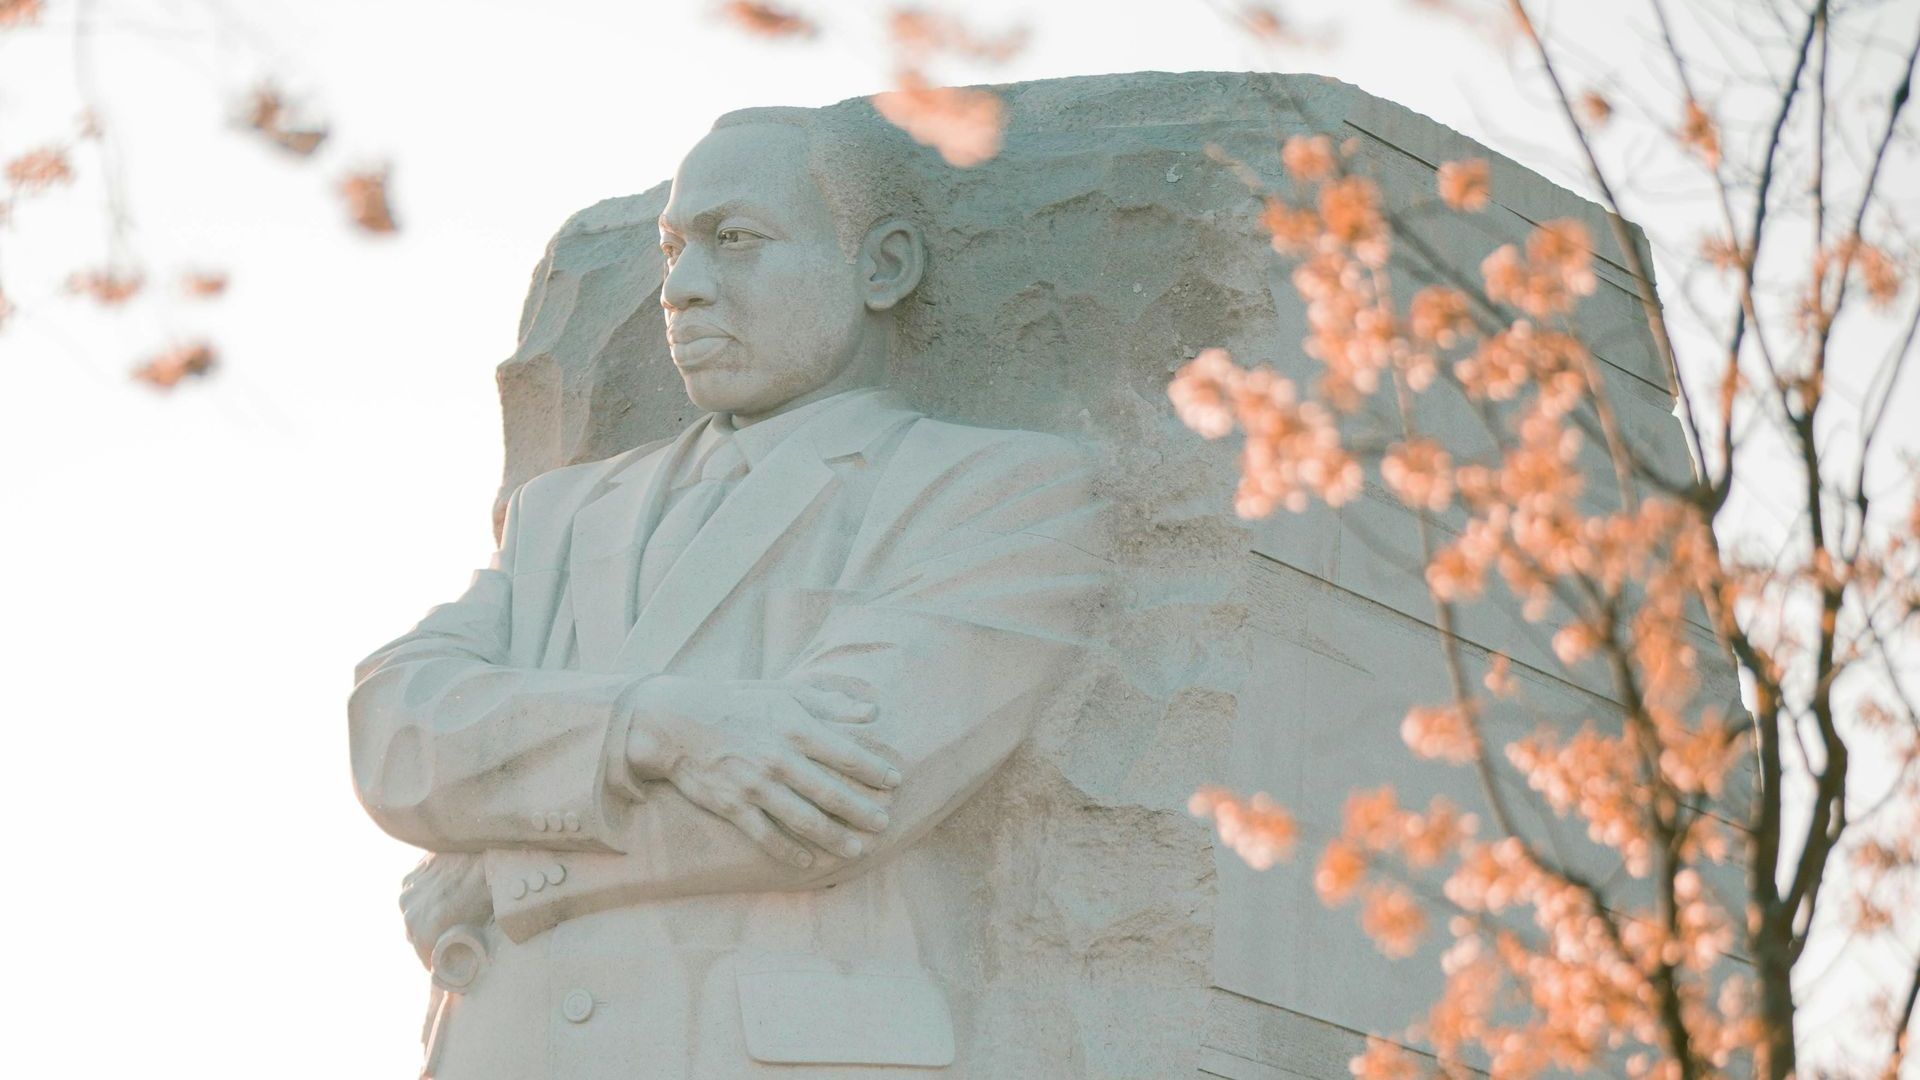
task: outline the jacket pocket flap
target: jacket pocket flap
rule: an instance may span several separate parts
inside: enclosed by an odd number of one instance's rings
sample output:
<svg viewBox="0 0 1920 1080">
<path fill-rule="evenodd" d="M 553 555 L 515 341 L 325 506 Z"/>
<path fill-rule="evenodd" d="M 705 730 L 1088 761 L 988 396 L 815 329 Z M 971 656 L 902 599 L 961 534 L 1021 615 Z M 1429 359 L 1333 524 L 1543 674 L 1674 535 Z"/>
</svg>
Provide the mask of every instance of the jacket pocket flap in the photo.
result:
<svg viewBox="0 0 1920 1080">
<path fill-rule="evenodd" d="M 758 1062 L 786 1064 L 880 1065 L 945 1067 L 955 1059 L 955 1039 L 946 1000 L 938 986 L 923 977 L 798 970 L 745 972 L 736 975 L 747 1051 Z"/>
</svg>

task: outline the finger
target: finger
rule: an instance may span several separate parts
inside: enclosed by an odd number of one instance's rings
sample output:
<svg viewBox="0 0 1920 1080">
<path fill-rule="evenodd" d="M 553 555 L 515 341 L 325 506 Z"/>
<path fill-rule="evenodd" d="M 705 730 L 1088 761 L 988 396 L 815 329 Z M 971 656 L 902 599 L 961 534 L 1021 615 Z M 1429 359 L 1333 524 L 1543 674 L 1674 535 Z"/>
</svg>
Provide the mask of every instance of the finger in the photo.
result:
<svg viewBox="0 0 1920 1080">
<path fill-rule="evenodd" d="M 862 747 L 851 739 L 829 728 L 817 728 L 800 732 L 797 741 L 800 749 L 810 758 L 870 787 L 881 789 L 890 789 L 898 786 L 902 779 L 900 773 L 884 759 Z"/>
<path fill-rule="evenodd" d="M 434 941 L 427 931 L 432 922 L 423 913 L 418 915 L 410 912 L 406 919 L 406 930 L 408 939 L 423 964 L 430 966 L 431 954 Z"/>
<path fill-rule="evenodd" d="M 794 698 L 816 718 L 824 722 L 858 723 L 871 722 L 877 714 L 877 707 L 845 693 L 809 687 L 798 687 L 793 692 Z"/>
<path fill-rule="evenodd" d="M 830 819 L 819 809 L 783 785 L 771 784 L 756 793 L 758 804 L 779 824 L 828 852 L 848 858 L 856 857 L 866 849 L 866 842 L 848 828 Z"/>
<path fill-rule="evenodd" d="M 806 848 L 780 831 L 760 808 L 747 806 L 728 817 L 731 822 L 771 856 L 787 864 L 805 868 L 812 865 L 814 857 Z"/>
<path fill-rule="evenodd" d="M 889 823 L 888 815 L 878 803 L 855 792 L 840 776 L 801 757 L 785 765 L 785 775 L 790 787 L 797 793 L 823 810 L 850 824 L 870 832 L 882 832 Z"/>
</svg>

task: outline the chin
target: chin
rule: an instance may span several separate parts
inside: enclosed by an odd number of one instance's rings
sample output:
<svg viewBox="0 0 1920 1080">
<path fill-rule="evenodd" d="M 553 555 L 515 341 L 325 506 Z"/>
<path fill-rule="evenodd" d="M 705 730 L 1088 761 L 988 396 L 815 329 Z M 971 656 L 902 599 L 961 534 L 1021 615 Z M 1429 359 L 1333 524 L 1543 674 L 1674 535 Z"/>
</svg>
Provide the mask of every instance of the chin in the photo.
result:
<svg viewBox="0 0 1920 1080">
<path fill-rule="evenodd" d="M 758 385 L 738 371 L 729 369 L 708 369 L 683 374 L 683 381 L 688 398 L 698 408 L 706 412 L 755 414 L 776 407 L 783 402 L 775 401 L 772 406 L 766 406 L 767 388 Z"/>
</svg>

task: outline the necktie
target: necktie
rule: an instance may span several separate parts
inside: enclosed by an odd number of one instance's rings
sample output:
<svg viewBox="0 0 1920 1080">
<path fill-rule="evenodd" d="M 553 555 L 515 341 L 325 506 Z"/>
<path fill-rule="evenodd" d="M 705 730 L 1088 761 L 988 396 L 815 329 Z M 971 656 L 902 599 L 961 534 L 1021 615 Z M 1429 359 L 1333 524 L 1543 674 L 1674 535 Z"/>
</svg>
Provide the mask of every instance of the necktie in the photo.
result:
<svg viewBox="0 0 1920 1080">
<path fill-rule="evenodd" d="M 643 610 L 660 583 L 736 483 L 747 471 L 747 462 L 732 435 L 726 434 L 706 456 L 693 483 L 670 496 L 670 503 L 645 545 L 639 574 L 636 611 Z"/>
</svg>

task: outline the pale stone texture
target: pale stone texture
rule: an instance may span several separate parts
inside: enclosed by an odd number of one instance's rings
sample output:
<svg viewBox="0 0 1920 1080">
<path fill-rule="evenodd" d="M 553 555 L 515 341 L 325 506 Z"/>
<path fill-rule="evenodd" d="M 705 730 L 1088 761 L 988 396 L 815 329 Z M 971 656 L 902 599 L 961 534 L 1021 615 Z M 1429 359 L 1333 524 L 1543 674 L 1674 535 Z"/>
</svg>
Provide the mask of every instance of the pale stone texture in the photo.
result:
<svg viewBox="0 0 1920 1080">
<path fill-rule="evenodd" d="M 1408 802 L 1443 792 L 1471 809 L 1482 802 L 1467 771 L 1415 766 L 1396 735 L 1405 707 L 1444 696 L 1429 603 L 1417 576 L 1412 519 L 1380 489 L 1345 508 L 1242 524 L 1229 513 L 1234 448 L 1204 443 L 1175 422 L 1164 393 L 1171 371 L 1202 348 L 1219 345 L 1308 381 L 1302 309 L 1257 220 L 1258 202 L 1218 153 L 1246 164 L 1267 186 L 1285 191 L 1278 143 L 1301 131 L 1354 140 L 1396 214 L 1454 270 L 1473 277 L 1484 254 L 1548 217 L 1580 217 L 1596 238 L 1599 291 L 1580 310 L 1580 328 L 1619 394 L 1623 424 L 1643 453 L 1678 473 L 1689 467 L 1670 399 L 1610 232 L 1597 208 L 1436 123 L 1346 85 L 1312 76 L 1138 73 L 1003 86 L 1011 117 L 1002 154 L 980 169 L 942 172 L 927 234 L 932 266 L 895 353 L 894 385 L 916 406 L 943 420 L 1059 433 L 1102 447 L 1101 493 L 1112 502 L 1126 610 L 1095 662 L 1085 706 L 1076 715 L 1048 717 L 995 778 L 928 838 L 954 868 L 948 910 L 978 944 L 956 967 L 976 1007 L 960 1037 L 975 1077 L 1343 1077 L 1361 1031 L 1399 1030 L 1438 989 L 1432 951 L 1394 965 L 1370 949 L 1349 910 L 1326 912 L 1311 894 L 1311 856 L 1349 789 L 1392 780 Z M 529 476 L 675 434 L 696 416 L 668 359 L 658 299 L 663 270 L 654 222 L 668 194 L 665 185 L 585 209 L 565 224 L 535 272 L 516 353 L 500 369 L 507 451 L 504 497 Z M 1304 820 L 1307 858 L 1260 875 L 1219 850 L 1184 808 L 1192 789 L 1207 782 L 1270 792 Z M 1574 722 L 1603 690 L 1554 680 L 1544 632 L 1492 607 L 1477 607 L 1460 627 L 1475 657 L 1504 651 L 1538 698 Z M 1434 167 L 1467 156 L 1491 161 L 1493 206 L 1471 219 L 1444 213 L 1434 199 Z M 1472 417 L 1437 400 L 1423 403 L 1422 425 L 1461 448 L 1485 445 Z"/>
</svg>

